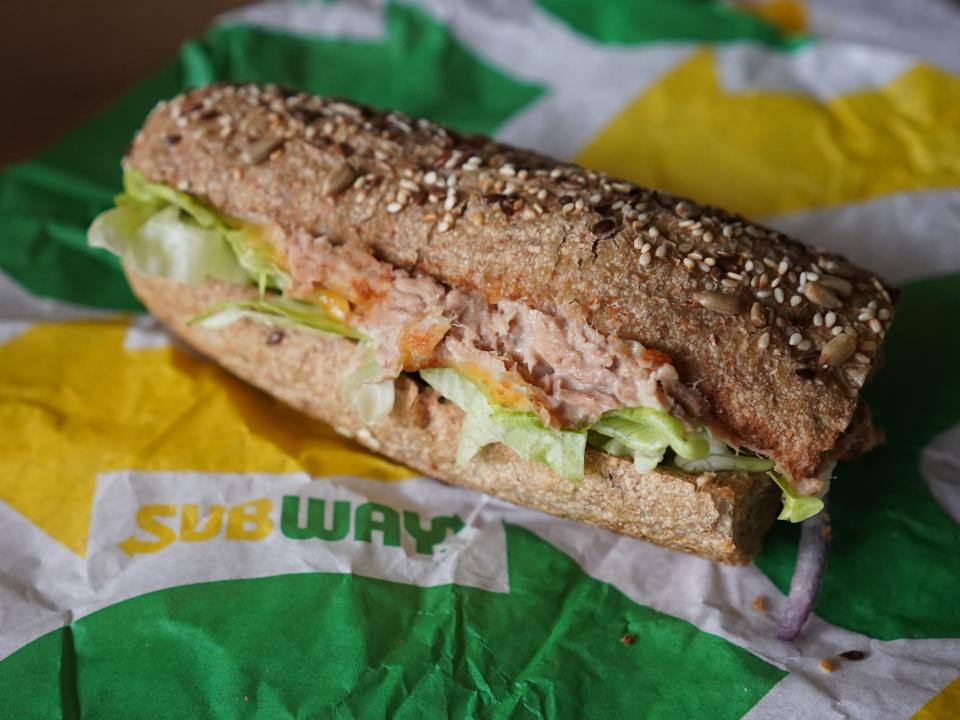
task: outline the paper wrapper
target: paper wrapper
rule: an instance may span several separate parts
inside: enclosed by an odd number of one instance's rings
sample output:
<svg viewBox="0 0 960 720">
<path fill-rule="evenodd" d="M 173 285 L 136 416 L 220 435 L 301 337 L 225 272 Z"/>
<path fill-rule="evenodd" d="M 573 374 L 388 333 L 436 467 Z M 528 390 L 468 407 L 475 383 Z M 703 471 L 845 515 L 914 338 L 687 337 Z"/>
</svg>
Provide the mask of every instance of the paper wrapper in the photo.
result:
<svg viewBox="0 0 960 720">
<path fill-rule="evenodd" d="M 253 6 L 227 17 L 162 71 L 34 159 L 0 174 L 0 716 L 12 718 L 463 717 L 956 718 L 960 713 L 960 338 L 960 8 L 940 2 L 783 2 L 747 5 L 554 0 L 457 4 L 414 2 L 280 2 Z M 123 148 L 152 105 L 186 87 L 218 79 L 280 83 L 402 110 L 582 162 L 639 182 L 732 208 L 852 257 L 905 289 L 888 343 L 887 366 L 865 393 L 890 441 L 859 461 L 840 464 L 834 487 L 834 542 L 816 613 L 794 645 L 774 639 L 796 548 L 797 528 L 779 522 L 754 566 L 729 569 L 424 479 L 366 452 L 181 348 L 139 310 L 112 257 L 85 247 L 85 228 L 119 188 Z M 866 653 L 860 661 L 837 659 L 850 650 Z"/>
</svg>

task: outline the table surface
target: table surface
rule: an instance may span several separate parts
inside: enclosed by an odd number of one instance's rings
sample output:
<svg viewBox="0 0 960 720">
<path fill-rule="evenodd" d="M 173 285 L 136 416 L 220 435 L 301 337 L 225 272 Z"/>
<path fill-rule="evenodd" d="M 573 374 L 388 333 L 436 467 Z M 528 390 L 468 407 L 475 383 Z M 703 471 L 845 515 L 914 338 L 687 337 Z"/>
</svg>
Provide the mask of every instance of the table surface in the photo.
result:
<svg viewBox="0 0 960 720">
<path fill-rule="evenodd" d="M 214 16 L 244 2 L 240 0 L 165 0 L 158 2 L 99 0 L 95 3 L 48 0 L 6 1 L 0 7 L 0 66 L 7 93 L 0 116 L 0 167 L 29 156 L 110 102 L 114 98 L 171 59 L 184 39 L 200 34 Z"/>
</svg>

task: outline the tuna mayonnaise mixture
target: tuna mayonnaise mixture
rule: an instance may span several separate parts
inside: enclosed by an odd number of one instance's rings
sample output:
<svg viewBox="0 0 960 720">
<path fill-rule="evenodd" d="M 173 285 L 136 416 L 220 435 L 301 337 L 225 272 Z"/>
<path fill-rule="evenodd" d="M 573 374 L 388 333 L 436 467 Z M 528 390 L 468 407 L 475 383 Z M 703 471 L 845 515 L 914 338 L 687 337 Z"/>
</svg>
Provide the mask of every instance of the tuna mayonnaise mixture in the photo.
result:
<svg viewBox="0 0 960 720">
<path fill-rule="evenodd" d="M 430 276 L 413 275 L 379 261 L 357 244 L 334 246 L 325 238 L 303 237 L 289 250 L 289 268 L 294 282 L 289 294 L 306 300 L 325 290 L 340 294 L 352 304 L 351 324 L 375 338 L 382 380 L 427 367 L 453 367 L 484 386 L 497 403 L 515 409 L 534 410 L 546 425 L 567 428 L 589 423 L 606 411 L 623 407 L 646 406 L 664 410 L 687 422 L 704 415 L 704 404 L 698 393 L 682 384 L 667 355 L 644 347 L 636 341 L 607 337 L 590 326 L 582 310 L 573 303 L 548 312 L 514 300 L 502 299 L 491 304 L 480 290 L 448 289 Z"/>
</svg>

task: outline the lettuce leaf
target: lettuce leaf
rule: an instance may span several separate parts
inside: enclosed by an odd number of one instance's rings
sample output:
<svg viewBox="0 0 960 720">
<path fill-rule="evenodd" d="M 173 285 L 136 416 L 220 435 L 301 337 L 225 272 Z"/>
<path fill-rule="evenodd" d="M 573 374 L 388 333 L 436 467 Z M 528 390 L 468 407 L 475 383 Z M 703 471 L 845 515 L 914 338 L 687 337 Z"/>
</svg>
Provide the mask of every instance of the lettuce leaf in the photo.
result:
<svg viewBox="0 0 960 720">
<path fill-rule="evenodd" d="M 304 327 L 357 340 L 368 339 L 365 334 L 331 317 L 318 306 L 304 302 L 276 296 L 270 296 L 260 299 L 223 300 L 212 304 L 187 323 L 213 329 L 221 329 L 242 318 L 246 318 L 269 325 Z"/>
<path fill-rule="evenodd" d="M 457 454 L 457 464 L 465 464 L 484 446 L 497 442 L 505 444 L 525 459 L 546 465 L 572 483 L 583 479 L 583 465 L 587 430 L 569 430 L 561 431 L 546 427 L 533 412 L 508 410 L 491 403 L 479 387 L 456 370 L 449 368 L 420 369 L 420 376 L 441 395 L 458 405 L 465 413 Z"/>
<path fill-rule="evenodd" d="M 777 519 L 788 520 L 793 523 L 801 522 L 819 513 L 824 507 L 823 500 L 815 496 L 805 496 L 798 493 L 787 478 L 774 472 L 768 472 L 769 477 L 783 490 L 783 508 Z"/>
<path fill-rule="evenodd" d="M 705 457 L 709 450 L 708 442 L 699 434 L 687 432 L 680 421 L 664 411 L 646 407 L 633 407 L 606 412 L 589 427 L 591 445 L 619 457 L 631 458 L 639 471 L 651 470 L 661 463 L 668 447 L 678 456 L 694 461 Z"/>
<path fill-rule="evenodd" d="M 377 382 L 371 381 L 381 372 L 373 352 L 373 338 L 331 317 L 320 306 L 277 296 L 268 296 L 260 299 L 225 300 L 214 303 L 187 323 L 211 329 L 222 329 L 241 319 L 248 319 L 271 326 L 300 327 L 337 335 L 360 341 L 363 359 L 357 371 L 345 377 L 341 383 L 341 397 L 344 402 L 354 407 L 363 421 L 368 424 L 375 423 L 392 412 L 395 399 L 394 379 Z"/>
<path fill-rule="evenodd" d="M 99 215 L 89 229 L 88 238 L 91 246 L 104 248 L 121 257 L 140 273 L 165 277 L 196 286 L 207 278 L 242 284 L 256 282 L 263 293 L 266 288 L 282 288 L 290 278 L 276 263 L 271 247 L 257 227 L 229 219 L 192 196 L 163 184 L 148 182 L 138 170 L 127 170 L 124 175 L 124 192 L 115 198 L 116 207 Z"/>
<path fill-rule="evenodd" d="M 771 470 L 774 466 L 773 462 L 764 458 L 750 454 L 742 454 L 735 451 L 726 443 L 713 437 L 708 430 L 704 429 L 700 433 L 709 446 L 709 453 L 704 457 L 697 459 L 690 459 L 679 454 L 674 459 L 674 464 L 684 471 L 694 473 L 737 470 L 749 472 L 759 472 Z"/>
<path fill-rule="evenodd" d="M 367 424 L 372 424 L 391 414 L 395 401 L 395 384 L 392 378 L 377 382 L 373 381 L 382 372 L 374 353 L 374 339 L 366 337 L 360 343 L 362 355 L 360 364 L 357 370 L 342 379 L 340 387 L 341 399 L 356 410 L 360 418 Z"/>
</svg>

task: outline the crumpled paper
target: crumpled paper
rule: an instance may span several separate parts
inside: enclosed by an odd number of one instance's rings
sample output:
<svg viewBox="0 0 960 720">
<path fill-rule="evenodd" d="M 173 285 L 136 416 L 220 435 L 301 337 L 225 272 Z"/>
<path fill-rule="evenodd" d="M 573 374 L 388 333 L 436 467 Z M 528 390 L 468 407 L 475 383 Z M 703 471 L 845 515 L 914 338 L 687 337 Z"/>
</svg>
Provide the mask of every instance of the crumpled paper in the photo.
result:
<svg viewBox="0 0 960 720">
<path fill-rule="evenodd" d="M 956 321 L 960 307 L 960 139 L 960 61 L 949 39 L 960 10 L 928 0 L 913 7 L 909 31 L 894 3 L 620 3 L 530 2 L 289 2 L 256 4 L 226 16 L 159 73 L 33 159 L 0 173 L 0 613 L 0 715 L 7 717 L 622 717 L 955 717 L 960 711 L 960 526 L 960 463 Z M 409 112 L 583 162 L 633 180 L 738 209 L 812 242 L 836 249 L 904 286 L 883 371 L 865 393 L 889 442 L 861 460 L 842 464 L 834 488 L 834 543 L 815 615 L 794 645 L 777 642 L 774 630 L 792 569 L 797 528 L 778 523 L 754 566 L 723 567 L 414 476 L 245 385 L 172 341 L 132 298 L 114 259 L 85 245 L 85 228 L 120 187 L 119 157 L 152 104 L 191 85 L 220 79 L 282 83 Z M 866 654 L 859 662 L 838 657 L 850 649 Z"/>
</svg>

